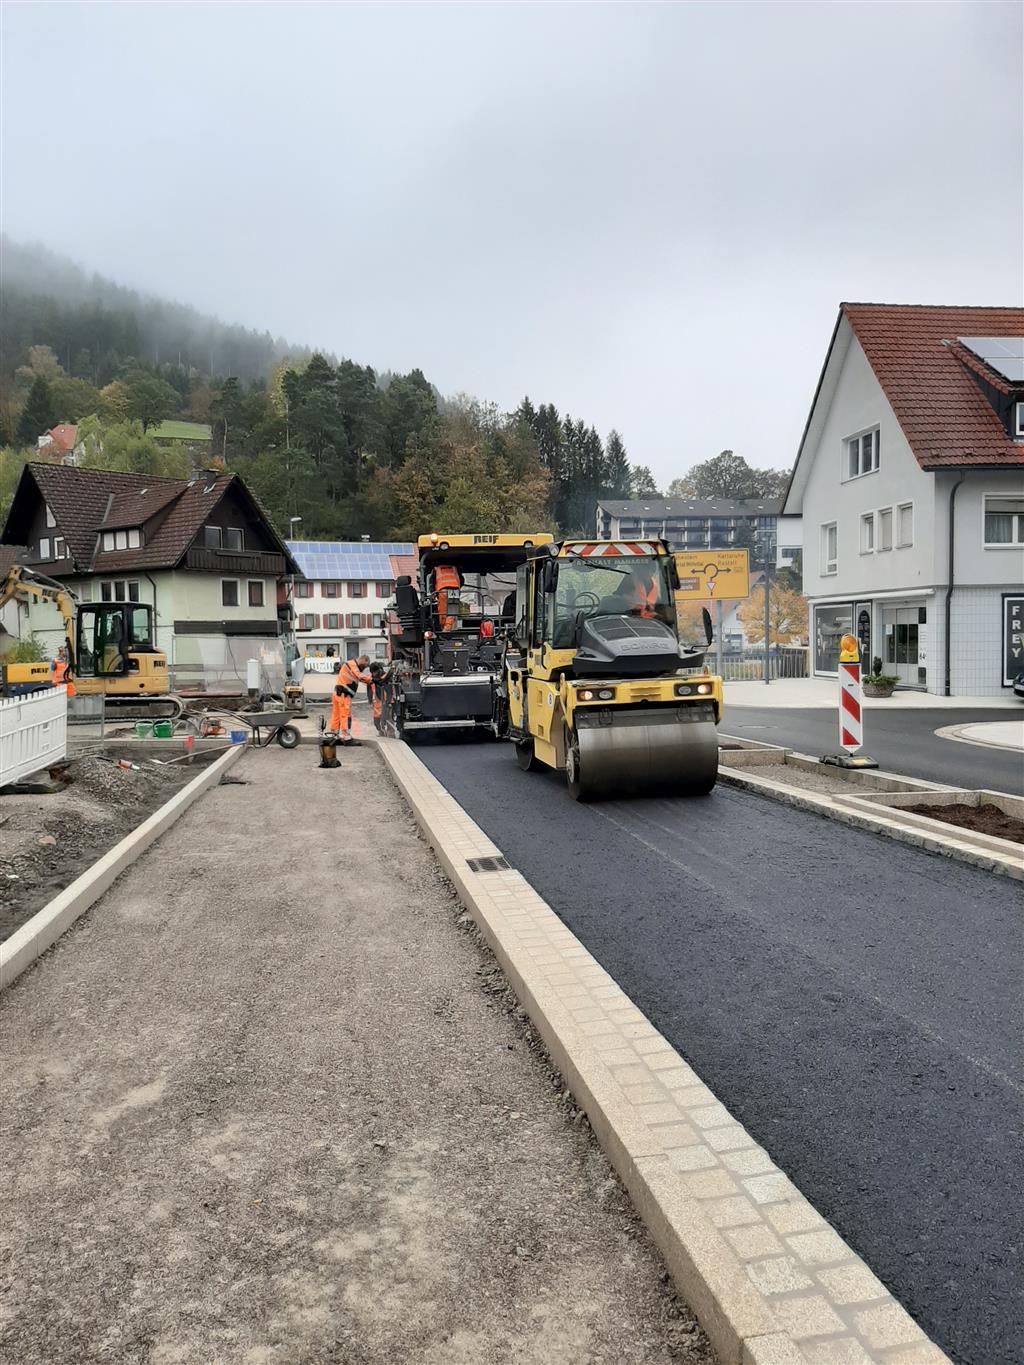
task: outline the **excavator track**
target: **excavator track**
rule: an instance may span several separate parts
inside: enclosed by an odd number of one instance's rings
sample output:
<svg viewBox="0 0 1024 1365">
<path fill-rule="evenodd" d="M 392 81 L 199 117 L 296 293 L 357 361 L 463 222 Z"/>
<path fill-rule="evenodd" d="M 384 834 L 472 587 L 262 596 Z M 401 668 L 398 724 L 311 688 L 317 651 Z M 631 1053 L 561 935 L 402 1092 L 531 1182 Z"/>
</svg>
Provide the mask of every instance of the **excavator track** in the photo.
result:
<svg viewBox="0 0 1024 1365">
<path fill-rule="evenodd" d="M 710 792 L 716 783 L 718 770 L 718 739 L 712 708 L 691 706 L 658 710 L 613 710 L 610 725 L 578 714 L 578 728 L 570 738 L 566 754 L 566 778 L 570 796 L 581 801 L 641 794 L 701 795 Z"/>
<path fill-rule="evenodd" d="M 174 694 L 166 694 L 148 697 L 140 696 L 117 697 L 106 695 L 103 716 L 107 721 L 177 719 L 183 714 L 185 707 L 183 699 Z"/>
</svg>

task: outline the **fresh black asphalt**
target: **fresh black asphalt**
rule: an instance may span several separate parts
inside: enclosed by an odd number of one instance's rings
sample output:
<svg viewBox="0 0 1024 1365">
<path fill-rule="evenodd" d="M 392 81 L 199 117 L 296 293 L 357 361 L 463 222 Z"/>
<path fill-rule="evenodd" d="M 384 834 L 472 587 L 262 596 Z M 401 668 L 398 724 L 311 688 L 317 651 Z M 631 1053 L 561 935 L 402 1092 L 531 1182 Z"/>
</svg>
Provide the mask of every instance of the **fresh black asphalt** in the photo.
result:
<svg viewBox="0 0 1024 1365">
<path fill-rule="evenodd" d="M 864 751 L 877 760 L 881 768 L 920 779 L 962 787 L 992 789 L 1024 796 L 1024 758 L 1020 753 L 947 739 L 934 733 L 937 729 L 952 725 L 1024 719 L 1024 702 L 1019 708 L 966 710 L 865 708 L 864 717 L 865 732 Z M 837 708 L 792 709 L 730 706 L 727 699 L 722 729 L 726 733 L 781 745 L 816 756 L 837 751 Z"/>
<path fill-rule="evenodd" d="M 418 755 L 763 1146 L 954 1360 L 972 1365 L 1018 1365 L 1024 1358 L 1021 1221 L 1024 1198 L 1020 1027 L 1023 906 L 1020 883 L 756 795 L 720 786 L 707 798 L 576 804 L 558 774 L 519 772 L 509 746 L 487 741 L 420 741 Z"/>
</svg>

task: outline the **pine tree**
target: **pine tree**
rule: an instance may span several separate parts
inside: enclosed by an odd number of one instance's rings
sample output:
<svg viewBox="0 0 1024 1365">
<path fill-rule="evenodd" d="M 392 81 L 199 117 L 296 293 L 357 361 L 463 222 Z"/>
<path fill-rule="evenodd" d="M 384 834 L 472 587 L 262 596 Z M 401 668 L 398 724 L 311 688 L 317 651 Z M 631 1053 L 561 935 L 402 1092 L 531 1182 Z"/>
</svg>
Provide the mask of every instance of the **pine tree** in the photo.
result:
<svg viewBox="0 0 1024 1365">
<path fill-rule="evenodd" d="M 17 427 L 17 436 L 20 443 L 26 446 L 35 446 L 38 437 L 47 431 L 57 420 L 48 382 L 40 374 L 33 381 L 20 416 Z"/>
<path fill-rule="evenodd" d="M 628 461 L 626 449 L 619 433 L 613 429 L 608 436 L 606 447 L 607 473 L 608 492 L 613 496 L 622 499 L 629 498 L 631 491 L 632 470 Z"/>
</svg>

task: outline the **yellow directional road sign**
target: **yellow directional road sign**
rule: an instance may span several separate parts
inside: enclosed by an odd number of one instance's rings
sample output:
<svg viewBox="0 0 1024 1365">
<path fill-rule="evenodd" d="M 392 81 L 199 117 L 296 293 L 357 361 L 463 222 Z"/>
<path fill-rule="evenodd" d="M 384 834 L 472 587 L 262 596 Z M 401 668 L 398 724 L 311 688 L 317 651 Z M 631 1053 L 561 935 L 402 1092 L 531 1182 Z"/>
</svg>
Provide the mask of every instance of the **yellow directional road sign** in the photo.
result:
<svg viewBox="0 0 1024 1365">
<path fill-rule="evenodd" d="M 677 599 L 696 598 L 740 599 L 749 596 L 749 550 L 708 550 L 677 552 L 674 556 L 679 573 L 680 585 L 676 593 Z"/>
</svg>

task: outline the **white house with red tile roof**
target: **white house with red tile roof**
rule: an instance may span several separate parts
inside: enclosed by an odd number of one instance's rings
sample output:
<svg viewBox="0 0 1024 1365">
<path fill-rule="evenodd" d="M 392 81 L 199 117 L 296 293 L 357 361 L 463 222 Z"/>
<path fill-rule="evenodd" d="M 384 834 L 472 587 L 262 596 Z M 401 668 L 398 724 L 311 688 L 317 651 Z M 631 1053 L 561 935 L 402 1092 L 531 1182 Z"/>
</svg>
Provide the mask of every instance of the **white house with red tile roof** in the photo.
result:
<svg viewBox="0 0 1024 1365">
<path fill-rule="evenodd" d="M 37 447 L 40 451 L 47 450 L 52 454 L 56 453 L 64 457 L 68 457 L 72 455 L 78 442 L 78 425 L 61 423 L 48 430 L 37 438 Z"/>
<path fill-rule="evenodd" d="M 393 599 L 396 577 L 416 570 L 416 547 L 408 543 L 359 541 L 351 542 L 288 541 L 288 547 L 303 573 L 295 580 L 293 597 L 296 645 L 307 657 L 307 667 L 316 668 L 311 659 L 343 659 L 365 653 L 371 660 L 387 658 L 385 619 L 387 604 Z"/>
<path fill-rule="evenodd" d="M 1024 308 L 905 306 L 843 303 L 831 340 L 784 503 L 784 513 L 803 515 L 803 581 L 811 612 L 811 663 L 815 674 L 836 674 L 840 636 L 848 631 L 860 636 L 865 663 L 880 656 L 884 672 L 898 676 L 900 686 L 946 695 L 1007 695 L 1013 675 L 1024 669 Z"/>
</svg>

